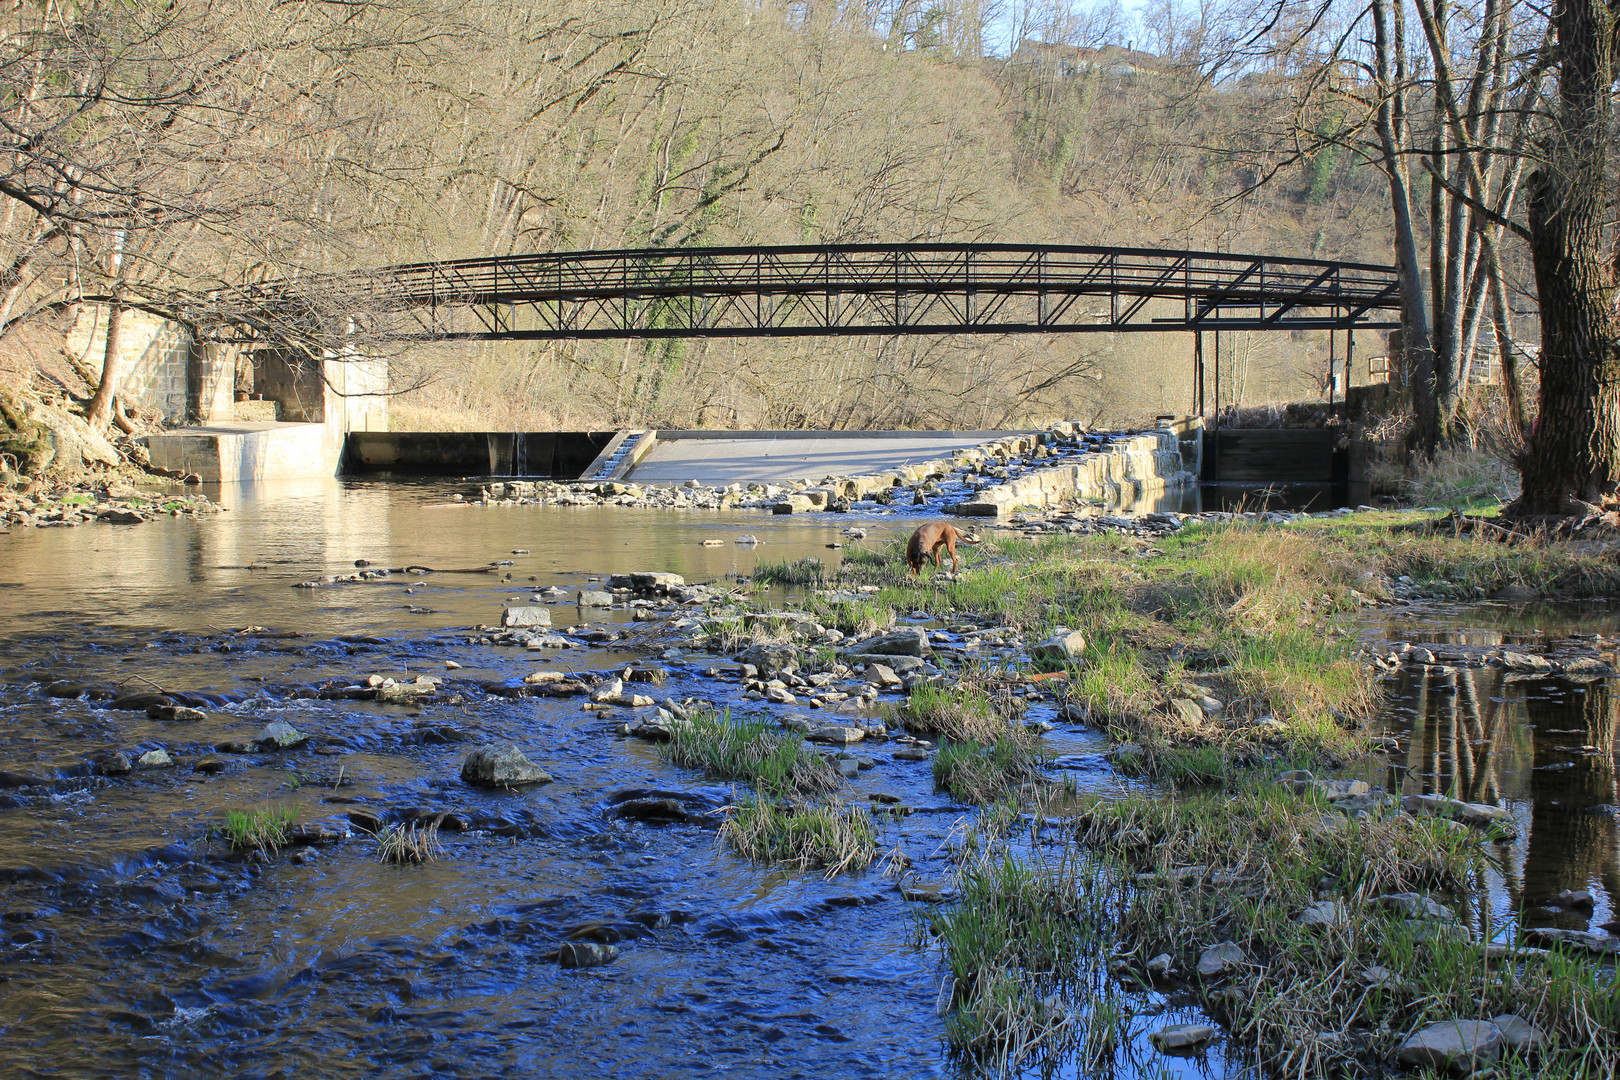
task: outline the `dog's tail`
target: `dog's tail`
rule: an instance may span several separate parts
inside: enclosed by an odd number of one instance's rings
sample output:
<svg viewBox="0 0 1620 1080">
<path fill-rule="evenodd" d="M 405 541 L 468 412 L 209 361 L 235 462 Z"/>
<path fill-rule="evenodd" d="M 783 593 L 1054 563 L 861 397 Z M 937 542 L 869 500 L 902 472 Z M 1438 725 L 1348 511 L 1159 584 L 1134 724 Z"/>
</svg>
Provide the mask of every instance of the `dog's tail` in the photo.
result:
<svg viewBox="0 0 1620 1080">
<path fill-rule="evenodd" d="M 975 534 L 963 534 L 958 536 L 957 542 L 968 545 L 977 545 L 982 543 L 982 539 Z"/>
</svg>

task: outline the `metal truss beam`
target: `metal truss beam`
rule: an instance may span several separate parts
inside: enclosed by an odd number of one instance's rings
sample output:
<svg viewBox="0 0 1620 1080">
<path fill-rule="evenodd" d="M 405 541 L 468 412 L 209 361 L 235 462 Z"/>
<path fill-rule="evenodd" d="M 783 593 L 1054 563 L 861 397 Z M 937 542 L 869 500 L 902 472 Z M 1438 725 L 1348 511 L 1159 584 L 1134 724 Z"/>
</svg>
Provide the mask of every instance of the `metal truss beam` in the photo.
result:
<svg viewBox="0 0 1620 1080">
<path fill-rule="evenodd" d="M 360 334 L 395 340 L 524 340 L 937 334 L 1085 333 L 1378 328 L 1397 326 L 1398 293 L 1394 268 L 1369 264 L 1153 249 L 1046 245 L 914 244 L 619 250 L 498 257 L 396 266 L 374 271 L 252 286 L 235 296 L 243 304 L 278 308 L 291 319 L 348 319 Z"/>
</svg>

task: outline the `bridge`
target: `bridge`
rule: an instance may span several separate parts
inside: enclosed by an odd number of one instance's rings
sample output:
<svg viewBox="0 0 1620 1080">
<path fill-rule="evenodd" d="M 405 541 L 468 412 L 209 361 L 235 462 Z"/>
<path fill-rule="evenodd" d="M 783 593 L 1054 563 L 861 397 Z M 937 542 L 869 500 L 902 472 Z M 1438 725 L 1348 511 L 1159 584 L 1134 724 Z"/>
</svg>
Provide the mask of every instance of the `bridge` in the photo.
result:
<svg viewBox="0 0 1620 1080">
<path fill-rule="evenodd" d="M 233 292 L 225 306 L 272 312 L 286 325 L 330 324 L 339 317 L 361 335 L 399 341 L 451 341 L 870 335 L 1389 329 L 1397 325 L 1398 283 L 1393 267 L 1348 262 L 1141 248 L 994 244 L 891 244 L 818 246 L 667 248 L 535 254 L 409 264 L 362 272 L 256 284 Z"/>
</svg>

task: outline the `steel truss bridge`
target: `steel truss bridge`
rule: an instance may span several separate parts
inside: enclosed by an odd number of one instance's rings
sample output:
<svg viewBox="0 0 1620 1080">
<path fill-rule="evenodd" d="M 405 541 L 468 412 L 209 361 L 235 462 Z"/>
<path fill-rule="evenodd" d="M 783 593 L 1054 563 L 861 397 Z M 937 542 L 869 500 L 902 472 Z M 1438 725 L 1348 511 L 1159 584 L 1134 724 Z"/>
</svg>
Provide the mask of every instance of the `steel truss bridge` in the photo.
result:
<svg viewBox="0 0 1620 1080">
<path fill-rule="evenodd" d="M 237 297 L 254 307 L 277 307 L 294 319 L 344 317 L 361 335 L 396 340 L 533 340 L 864 335 L 1143 332 L 1388 328 L 1396 326 L 1399 302 L 1395 268 L 1370 264 L 1138 248 L 991 244 L 899 244 L 615 250 L 495 257 L 395 266 L 373 271 L 251 286 Z"/>
</svg>

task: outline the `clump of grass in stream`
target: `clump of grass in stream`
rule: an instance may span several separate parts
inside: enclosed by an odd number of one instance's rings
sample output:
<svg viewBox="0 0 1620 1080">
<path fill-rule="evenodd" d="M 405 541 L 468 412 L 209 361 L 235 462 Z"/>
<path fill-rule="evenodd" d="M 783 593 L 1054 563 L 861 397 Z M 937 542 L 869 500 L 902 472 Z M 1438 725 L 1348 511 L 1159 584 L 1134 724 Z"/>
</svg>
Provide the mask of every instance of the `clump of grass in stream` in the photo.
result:
<svg viewBox="0 0 1620 1080">
<path fill-rule="evenodd" d="M 1109 1062 L 1123 1017 L 1118 989 L 1107 976 L 1106 963 L 1113 937 L 1110 922 L 1117 884 L 1093 857 L 1071 846 L 1021 859 L 999 844 L 984 849 L 959 875 L 959 895 L 952 904 L 930 911 L 921 928 L 933 935 L 951 972 L 940 996 L 941 1012 L 947 1011 L 946 1038 L 954 1053 L 1006 1074 L 1060 1061 L 1082 1074 Z"/>
<path fill-rule="evenodd" d="M 816 557 L 808 557 L 780 562 L 763 562 L 756 565 L 753 576 L 759 583 L 791 586 L 819 586 L 828 579 L 827 568 L 821 559 Z"/>
<path fill-rule="evenodd" d="M 812 596 L 805 601 L 804 610 L 824 625 L 838 630 L 845 634 L 869 634 L 893 626 L 897 611 L 893 605 L 870 599 L 851 600 L 847 599 L 830 600 L 824 597 Z"/>
<path fill-rule="evenodd" d="M 811 804 L 795 799 L 779 800 L 764 796 L 748 796 L 729 809 L 720 836 L 739 854 L 754 861 L 790 867 L 803 871 L 820 868 L 829 879 L 846 870 L 858 870 L 870 864 L 877 856 L 877 828 L 869 808 L 831 800 Z"/>
<path fill-rule="evenodd" d="M 776 796 L 794 792 L 812 794 L 834 791 L 840 786 L 839 774 L 828 759 L 807 745 L 799 733 L 781 730 L 766 716 L 733 718 L 729 711 L 722 714 L 707 712 L 694 716 L 690 723 L 673 725 L 671 739 L 660 745 L 661 756 L 677 765 L 699 769 L 713 779 L 747 781 L 763 794 Z"/>
<path fill-rule="evenodd" d="M 444 853 L 438 838 L 438 826 L 436 822 L 425 826 L 412 822 L 385 826 L 373 835 L 376 842 L 379 861 L 386 864 L 424 864 L 434 860 Z"/>
<path fill-rule="evenodd" d="M 1006 727 L 995 741 L 987 744 L 971 741 L 945 741 L 933 760 L 932 771 L 936 785 L 959 801 L 979 805 L 992 803 L 1042 779 L 1037 737 L 1022 728 Z"/>
<path fill-rule="evenodd" d="M 1236 1042 L 1274 1073 L 1284 1075 L 1380 1075 L 1404 1034 L 1433 1021 L 1517 1013 L 1586 1055 L 1583 1075 L 1611 1075 L 1620 1062 L 1620 980 L 1594 962 L 1571 957 L 1492 958 L 1473 936 L 1489 914 L 1466 910 L 1491 855 L 1483 835 L 1444 820 L 1393 815 L 1354 820 L 1330 810 L 1315 793 L 1302 798 L 1259 774 L 1230 777 L 1224 791 L 1185 789 L 1177 799 L 1150 796 L 1086 800 L 1072 820 L 1075 839 L 1134 887 L 1114 914 L 1113 929 L 1136 966 L 1161 953 L 1170 955 L 1178 972 L 1194 971 L 1202 950 L 1224 940 L 1241 945 L 1249 960 L 1236 975 L 1190 983 Z M 1397 891 L 1429 893 L 1464 909 L 1465 919 L 1448 927 L 1415 923 L 1373 901 Z M 1339 904 L 1332 926 L 1306 926 L 1298 918 L 1308 905 L 1331 901 Z"/>
<path fill-rule="evenodd" d="M 942 687 L 920 682 L 912 690 L 908 699 L 893 710 L 893 717 L 907 729 L 918 734 L 937 735 L 962 742 L 993 743 L 1007 728 L 1007 723 L 987 693 L 969 686 Z"/>
<path fill-rule="evenodd" d="M 297 810 L 289 805 L 251 810 L 227 810 L 223 831 L 233 850 L 258 850 L 268 853 L 276 851 L 286 843 L 288 830 L 297 817 Z"/>
</svg>

